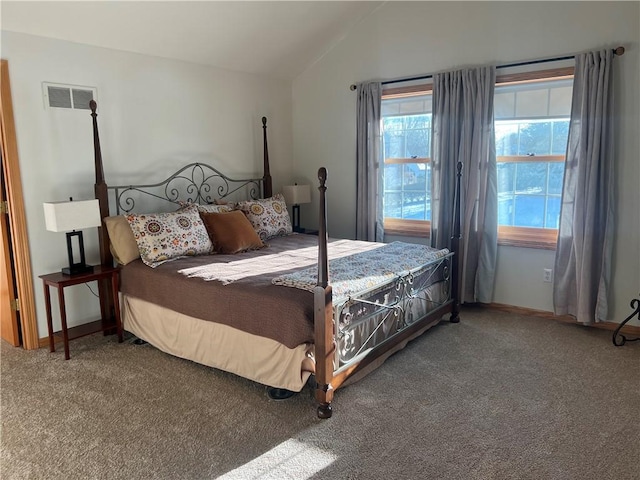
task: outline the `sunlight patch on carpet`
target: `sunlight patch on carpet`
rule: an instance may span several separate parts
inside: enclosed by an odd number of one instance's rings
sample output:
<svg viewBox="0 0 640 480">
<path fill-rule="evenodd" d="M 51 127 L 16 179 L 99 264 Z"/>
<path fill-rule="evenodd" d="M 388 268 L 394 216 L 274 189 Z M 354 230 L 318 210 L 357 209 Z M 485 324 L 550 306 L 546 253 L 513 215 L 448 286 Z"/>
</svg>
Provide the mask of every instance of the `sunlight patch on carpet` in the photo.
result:
<svg viewBox="0 0 640 480">
<path fill-rule="evenodd" d="M 218 478 L 225 480 L 248 480 L 281 479 L 293 478 L 302 480 L 310 477 L 324 469 L 337 459 L 337 455 L 294 439 L 289 439 L 246 464 Z"/>
</svg>

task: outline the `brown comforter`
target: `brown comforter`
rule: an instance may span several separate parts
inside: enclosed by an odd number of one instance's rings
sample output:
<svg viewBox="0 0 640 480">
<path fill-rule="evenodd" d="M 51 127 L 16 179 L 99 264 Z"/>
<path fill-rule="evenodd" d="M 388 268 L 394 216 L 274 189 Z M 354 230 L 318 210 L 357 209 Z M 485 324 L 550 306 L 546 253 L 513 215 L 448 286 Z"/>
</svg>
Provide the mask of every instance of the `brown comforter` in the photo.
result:
<svg viewBox="0 0 640 480">
<path fill-rule="evenodd" d="M 163 264 L 154 269 L 143 264 L 140 259 L 122 267 L 120 292 L 162 306 L 186 315 L 231 326 L 249 333 L 273 339 L 291 348 L 304 343 L 313 343 L 313 293 L 298 289 L 272 285 L 271 281 L 275 276 L 285 274 L 297 268 L 312 266 L 317 260 L 317 254 L 310 255 L 308 263 L 300 262 L 296 265 L 281 265 L 275 272 L 252 274 L 250 268 L 244 277 L 227 284 L 216 280 L 206 281 L 201 278 L 191 278 L 178 271 L 218 262 L 236 262 L 287 251 L 291 249 L 317 246 L 318 237 L 307 235 L 290 235 L 269 240 L 269 246 L 265 249 L 233 255 L 209 255 L 183 258 Z"/>
</svg>

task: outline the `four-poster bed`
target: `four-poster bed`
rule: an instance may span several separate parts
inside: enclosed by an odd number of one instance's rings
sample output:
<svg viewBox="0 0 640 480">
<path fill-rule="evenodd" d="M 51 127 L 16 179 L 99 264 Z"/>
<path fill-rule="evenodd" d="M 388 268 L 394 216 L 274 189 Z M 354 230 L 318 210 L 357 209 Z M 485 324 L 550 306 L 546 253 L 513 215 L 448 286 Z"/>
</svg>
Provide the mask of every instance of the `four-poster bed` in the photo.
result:
<svg viewBox="0 0 640 480">
<path fill-rule="evenodd" d="M 101 263 L 110 265 L 114 263 L 113 249 L 122 265 L 120 290 L 125 329 L 167 353 L 232 372 L 271 387 L 300 391 L 310 376 L 315 376 L 319 418 L 330 418 L 334 391 L 364 376 L 390 356 L 450 313 L 452 322 L 458 322 L 457 250 L 459 235 L 459 199 L 456 193 L 454 227 L 451 249 L 438 250 L 419 245 L 395 243 L 389 245 L 330 239 L 327 233 L 326 191 L 327 170 L 319 168 L 319 233 L 317 237 L 284 230 L 257 246 L 232 255 L 220 254 L 182 257 L 150 267 L 138 258 L 138 250 L 124 262 L 115 245 L 117 233 L 107 227 L 119 222 L 130 237 L 124 218 L 133 226 L 137 217 L 132 212 L 141 205 L 144 210 L 148 198 L 176 203 L 196 204 L 203 219 L 214 210 L 213 216 L 230 212 L 213 204 L 228 201 L 250 215 L 257 202 L 271 202 L 277 206 L 279 195 L 273 195 L 268 156 L 266 120 L 263 116 L 264 163 L 262 178 L 235 180 L 206 164 L 196 163 L 183 167 L 162 182 L 146 185 L 109 186 L 105 183 L 97 122 L 96 103 L 92 104 L 96 181 L 95 190 L 104 224 L 99 230 Z M 347 276 L 353 270 L 365 273 L 356 278 Z M 461 168 L 459 164 L 456 192 L 460 189 Z M 101 308 L 108 313 L 113 306 L 105 303 Z M 110 215 L 110 202 L 115 208 L 115 216 Z"/>
</svg>

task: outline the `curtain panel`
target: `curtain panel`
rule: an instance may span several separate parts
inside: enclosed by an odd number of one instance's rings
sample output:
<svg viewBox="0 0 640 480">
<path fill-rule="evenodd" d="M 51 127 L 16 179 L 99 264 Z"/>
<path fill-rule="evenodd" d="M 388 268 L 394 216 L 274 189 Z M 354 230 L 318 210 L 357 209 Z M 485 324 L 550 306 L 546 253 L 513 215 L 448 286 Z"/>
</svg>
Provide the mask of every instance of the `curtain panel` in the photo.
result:
<svg viewBox="0 0 640 480">
<path fill-rule="evenodd" d="M 581 323 L 607 321 L 614 220 L 613 92 L 612 67 L 613 53 L 611 49 L 607 49 L 576 55 L 571 115 L 564 178 L 559 230 L 555 261 L 555 279 L 553 287 L 554 312 L 558 315 L 572 314 Z"/>
<path fill-rule="evenodd" d="M 432 200 L 431 245 L 438 248 L 449 247 L 453 229 L 453 203 L 458 161 L 463 164 L 462 188 L 460 194 L 461 206 L 461 238 L 458 255 L 460 274 L 460 302 L 474 302 L 491 303 L 493 295 L 497 249 L 497 174 L 493 120 L 493 106 L 496 75 L 494 65 L 435 74 L 433 80 Z"/>
<path fill-rule="evenodd" d="M 356 130 L 357 141 L 356 150 L 357 172 L 356 196 L 356 239 L 361 240 L 382 242 L 384 238 L 383 219 L 382 177 L 383 171 L 381 164 L 381 109 L 382 87 L 380 81 L 357 84 L 357 107 Z"/>
</svg>

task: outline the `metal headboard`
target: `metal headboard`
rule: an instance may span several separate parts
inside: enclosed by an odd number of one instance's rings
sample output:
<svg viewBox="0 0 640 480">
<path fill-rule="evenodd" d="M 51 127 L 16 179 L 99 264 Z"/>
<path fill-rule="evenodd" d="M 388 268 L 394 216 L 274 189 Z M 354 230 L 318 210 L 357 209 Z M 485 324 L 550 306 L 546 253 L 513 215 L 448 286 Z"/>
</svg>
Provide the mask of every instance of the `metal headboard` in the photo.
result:
<svg viewBox="0 0 640 480">
<path fill-rule="evenodd" d="M 164 180 L 154 184 L 108 186 L 107 189 L 114 192 L 115 200 L 116 214 L 129 213 L 133 211 L 136 206 L 136 200 L 141 198 L 150 197 L 177 204 L 184 202 L 191 203 L 208 204 L 217 199 L 224 199 L 236 193 L 242 194 L 243 199 L 256 199 L 262 196 L 264 188 L 264 178 L 236 179 L 228 177 L 212 166 L 202 163 L 192 163 L 183 167 Z"/>
</svg>

